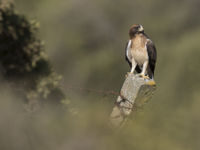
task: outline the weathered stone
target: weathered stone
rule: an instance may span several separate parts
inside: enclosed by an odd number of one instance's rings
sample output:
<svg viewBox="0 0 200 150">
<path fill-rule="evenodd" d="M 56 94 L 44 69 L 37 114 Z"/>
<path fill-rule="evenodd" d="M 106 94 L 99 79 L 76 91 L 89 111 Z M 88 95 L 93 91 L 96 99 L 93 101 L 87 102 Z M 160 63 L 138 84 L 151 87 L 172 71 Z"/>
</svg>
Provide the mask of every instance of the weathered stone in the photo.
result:
<svg viewBox="0 0 200 150">
<path fill-rule="evenodd" d="M 154 91 L 155 91 L 156 87 L 154 80 L 145 79 L 137 75 L 132 74 L 128 74 L 128 75 L 124 83 L 120 92 L 120 95 L 117 99 L 115 105 L 111 114 L 110 117 L 111 124 L 116 127 L 118 127 L 125 123 L 126 118 L 129 116 L 134 109 L 135 108 L 143 106 L 152 96 Z"/>
</svg>

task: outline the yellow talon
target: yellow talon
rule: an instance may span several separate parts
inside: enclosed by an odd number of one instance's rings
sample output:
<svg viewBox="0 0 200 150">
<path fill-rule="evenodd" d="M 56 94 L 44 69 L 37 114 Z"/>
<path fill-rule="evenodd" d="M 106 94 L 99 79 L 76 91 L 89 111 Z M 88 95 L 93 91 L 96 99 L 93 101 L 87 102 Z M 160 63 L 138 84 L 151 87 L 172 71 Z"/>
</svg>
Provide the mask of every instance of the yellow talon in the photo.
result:
<svg viewBox="0 0 200 150">
<path fill-rule="evenodd" d="M 126 72 L 128 73 L 124 76 L 127 78 L 129 74 L 133 74 L 130 72 Z"/>
<path fill-rule="evenodd" d="M 149 77 L 142 74 L 139 75 L 139 76 L 145 79 L 149 79 Z"/>
</svg>

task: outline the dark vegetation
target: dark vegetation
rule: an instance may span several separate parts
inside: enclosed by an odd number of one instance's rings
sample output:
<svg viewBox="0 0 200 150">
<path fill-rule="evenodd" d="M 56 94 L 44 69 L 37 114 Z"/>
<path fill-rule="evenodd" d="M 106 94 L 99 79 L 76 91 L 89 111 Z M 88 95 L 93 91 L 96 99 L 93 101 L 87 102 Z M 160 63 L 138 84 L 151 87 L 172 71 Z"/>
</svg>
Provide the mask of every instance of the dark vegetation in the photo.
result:
<svg viewBox="0 0 200 150">
<path fill-rule="evenodd" d="M 30 21 L 23 15 L 16 13 L 13 3 L 7 3 L 7 1 L 3 1 L 0 6 L 0 62 L 2 78 L 12 87 L 13 91 L 22 96 L 29 111 L 35 111 L 40 105 L 46 101 L 49 103 L 58 104 L 65 99 L 65 95 L 59 87 L 59 80 L 62 78 L 54 72 L 48 59 L 44 51 L 44 47 L 41 41 L 37 38 L 38 22 L 34 21 L 35 20 Z"/>
</svg>

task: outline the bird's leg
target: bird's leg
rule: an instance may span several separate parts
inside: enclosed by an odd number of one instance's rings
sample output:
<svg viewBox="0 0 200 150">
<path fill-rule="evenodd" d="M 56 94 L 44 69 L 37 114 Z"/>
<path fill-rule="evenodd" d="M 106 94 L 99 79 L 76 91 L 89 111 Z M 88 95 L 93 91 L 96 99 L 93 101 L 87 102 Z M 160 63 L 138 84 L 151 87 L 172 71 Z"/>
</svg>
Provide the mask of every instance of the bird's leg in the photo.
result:
<svg viewBox="0 0 200 150">
<path fill-rule="evenodd" d="M 135 60 L 134 59 L 133 57 L 132 62 L 131 72 L 129 72 L 126 74 L 126 78 L 127 77 L 129 73 L 133 74 L 135 70 L 137 64 Z"/>
<path fill-rule="evenodd" d="M 140 77 L 142 77 L 146 79 L 150 79 L 149 78 L 148 76 L 145 76 L 145 73 L 147 69 L 148 64 L 148 60 L 146 61 L 145 61 L 143 65 L 142 72 L 140 73 Z"/>
<path fill-rule="evenodd" d="M 135 60 L 134 59 L 133 57 L 132 61 L 132 65 L 131 72 L 129 72 L 133 74 L 135 70 L 137 64 Z"/>
</svg>

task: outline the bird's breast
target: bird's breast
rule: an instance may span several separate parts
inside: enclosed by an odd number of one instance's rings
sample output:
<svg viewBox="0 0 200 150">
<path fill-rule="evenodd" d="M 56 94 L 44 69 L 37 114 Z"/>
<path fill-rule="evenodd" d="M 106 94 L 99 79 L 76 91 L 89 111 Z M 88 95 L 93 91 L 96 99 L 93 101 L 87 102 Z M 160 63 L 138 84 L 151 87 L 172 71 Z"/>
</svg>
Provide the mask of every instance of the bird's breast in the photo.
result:
<svg viewBox="0 0 200 150">
<path fill-rule="evenodd" d="M 133 44 L 131 50 L 132 57 L 133 57 L 137 64 L 141 66 L 146 61 L 148 61 L 148 55 L 146 46 L 146 42 L 145 39 L 139 38 L 137 38 L 133 40 Z"/>
</svg>

